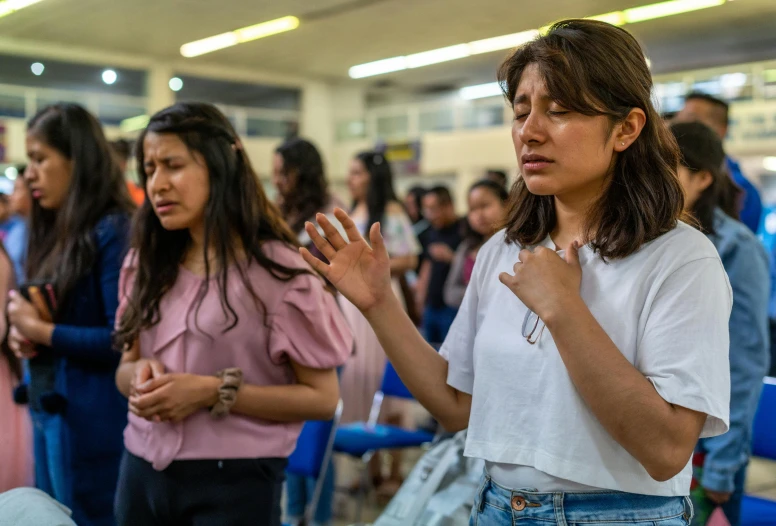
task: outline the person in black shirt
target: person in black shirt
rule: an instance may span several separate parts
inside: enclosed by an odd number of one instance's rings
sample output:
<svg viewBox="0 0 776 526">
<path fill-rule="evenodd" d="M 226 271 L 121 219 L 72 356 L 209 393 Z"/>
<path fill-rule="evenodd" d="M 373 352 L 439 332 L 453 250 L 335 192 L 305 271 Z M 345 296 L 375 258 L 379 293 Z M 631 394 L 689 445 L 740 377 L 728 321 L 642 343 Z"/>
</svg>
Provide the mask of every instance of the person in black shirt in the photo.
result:
<svg viewBox="0 0 776 526">
<path fill-rule="evenodd" d="M 431 225 L 428 238 L 428 248 L 421 265 L 418 287 L 418 302 L 423 308 L 422 330 L 427 342 L 434 344 L 443 342 L 457 312 L 457 308 L 447 305 L 444 300 L 444 288 L 454 254 L 463 237 L 463 231 L 461 223 L 455 212 L 451 195 L 448 189 L 442 185 L 430 189 L 424 196 L 422 200 L 424 215 Z"/>
</svg>

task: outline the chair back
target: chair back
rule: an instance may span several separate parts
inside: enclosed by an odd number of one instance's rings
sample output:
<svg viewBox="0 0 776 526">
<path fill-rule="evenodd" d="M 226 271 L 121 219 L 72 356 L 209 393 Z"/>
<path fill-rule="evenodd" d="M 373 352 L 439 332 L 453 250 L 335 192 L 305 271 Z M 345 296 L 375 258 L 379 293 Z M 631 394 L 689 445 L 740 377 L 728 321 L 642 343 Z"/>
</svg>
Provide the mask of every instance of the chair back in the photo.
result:
<svg viewBox="0 0 776 526">
<path fill-rule="evenodd" d="M 332 451 L 334 438 L 342 411 L 342 402 L 340 399 L 333 419 L 325 421 L 308 421 L 304 423 L 294 451 L 288 458 L 287 472 L 301 476 L 316 478 L 320 476 L 323 467 L 327 465 Z"/>
<path fill-rule="evenodd" d="M 396 397 L 404 399 L 414 399 L 414 397 L 400 378 L 390 361 L 387 361 L 382 382 L 381 390 L 384 396 L 391 397 Z"/>
<path fill-rule="evenodd" d="M 763 388 L 754 422 L 752 451 L 754 456 L 766 458 L 772 460 L 776 460 L 776 378 L 770 377 L 765 377 Z"/>
</svg>

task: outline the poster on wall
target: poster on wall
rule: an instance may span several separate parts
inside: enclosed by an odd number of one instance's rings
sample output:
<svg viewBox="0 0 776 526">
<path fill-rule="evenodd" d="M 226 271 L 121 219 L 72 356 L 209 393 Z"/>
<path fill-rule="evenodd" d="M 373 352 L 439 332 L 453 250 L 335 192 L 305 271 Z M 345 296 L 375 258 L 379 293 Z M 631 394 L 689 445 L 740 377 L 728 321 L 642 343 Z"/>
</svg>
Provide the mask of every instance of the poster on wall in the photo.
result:
<svg viewBox="0 0 776 526">
<path fill-rule="evenodd" d="M 378 142 L 375 147 L 375 150 L 383 153 L 392 167 L 394 175 L 398 176 L 419 175 L 420 171 L 420 164 L 421 148 L 420 141 L 402 141 L 400 142 Z"/>
</svg>

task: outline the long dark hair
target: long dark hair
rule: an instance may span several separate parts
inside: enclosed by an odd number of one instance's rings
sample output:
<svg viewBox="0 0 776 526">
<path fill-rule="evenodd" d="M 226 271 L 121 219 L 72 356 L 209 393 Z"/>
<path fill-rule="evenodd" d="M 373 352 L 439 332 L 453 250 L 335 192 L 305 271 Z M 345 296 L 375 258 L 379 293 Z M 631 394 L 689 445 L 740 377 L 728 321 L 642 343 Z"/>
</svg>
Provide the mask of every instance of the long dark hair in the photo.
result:
<svg viewBox="0 0 776 526">
<path fill-rule="evenodd" d="M 145 163 L 143 141 L 147 133 L 174 134 L 192 151 L 202 155 L 209 174 L 210 194 L 205 210 L 205 228 L 204 245 L 205 277 L 196 299 L 198 309 L 207 293 L 212 272 L 207 249 L 214 246 L 218 270 L 217 283 L 222 307 L 231 324 L 224 331 L 234 328 L 239 320 L 228 299 L 227 284 L 230 266 L 238 260 L 238 251 L 241 247 L 248 259 L 246 265 L 235 265 L 244 285 L 260 308 L 264 306 L 249 281 L 244 269 L 254 262 L 266 269 L 278 280 L 287 281 L 310 270 L 302 268 L 289 268 L 274 261 L 264 253 L 262 246 L 267 241 L 277 240 L 298 248 L 298 241 L 281 217 L 277 208 L 268 200 L 234 129 L 226 117 L 213 105 L 202 103 L 178 103 L 155 114 L 139 138 L 136 155 L 141 185 L 145 188 L 147 176 L 143 168 Z M 162 226 L 147 198 L 136 216 L 133 228 L 132 243 L 136 273 L 132 291 L 119 291 L 129 297 L 128 306 L 121 317 L 115 337 L 115 347 L 122 349 L 135 340 L 140 331 L 158 323 L 160 301 L 176 282 L 180 265 L 192 243 L 188 229 L 169 231 Z"/>
<path fill-rule="evenodd" d="M 700 195 L 692 207 L 692 213 L 699 224 L 700 230 L 707 234 L 715 234 L 714 223 L 715 209 L 720 208 L 726 215 L 739 220 L 738 205 L 739 198 L 743 192 L 733 181 L 729 175 L 725 166 L 725 154 L 722 142 L 718 135 L 709 127 L 699 122 L 673 123 L 670 128 L 678 143 L 681 155 L 680 163 L 692 172 L 708 171 L 711 175 L 713 181 Z"/>
<path fill-rule="evenodd" d="M 683 193 L 675 173 L 678 157 L 677 145 L 651 103 L 652 78 L 644 56 L 636 39 L 623 29 L 599 21 L 573 19 L 552 24 L 547 33 L 520 48 L 502 64 L 498 74 L 511 107 L 523 72 L 528 65 L 535 64 L 543 77 L 550 97 L 566 108 L 588 116 L 606 115 L 612 126 L 624 120 L 632 109 L 639 108 L 646 114 L 646 122 L 637 140 L 617 156 L 606 189 L 588 212 L 584 231 L 594 250 L 604 258 L 625 258 L 646 243 L 673 229 L 683 212 Z M 556 224 L 554 196 L 532 195 L 520 177 L 512 188 L 506 240 L 524 245 L 538 244 L 551 232 Z"/>
<path fill-rule="evenodd" d="M 382 153 L 374 151 L 367 151 L 357 154 L 355 158 L 362 162 L 370 176 L 369 184 L 367 193 L 366 202 L 368 213 L 368 219 L 364 233 L 367 234 L 374 223 L 381 221 L 384 217 L 386 208 L 389 203 L 397 200 L 396 194 L 393 185 L 393 176 L 391 167 L 384 155 Z"/>
<path fill-rule="evenodd" d="M 294 138 L 285 142 L 275 150 L 283 159 L 283 169 L 286 175 L 295 174 L 294 189 L 290 196 L 284 196 L 280 208 L 283 217 L 290 222 L 290 226 L 293 232 L 298 233 L 303 229 L 305 222 L 310 220 L 315 214 L 324 208 L 329 198 L 328 187 L 321 155 L 315 146 L 309 141 L 299 138 Z"/>
<path fill-rule="evenodd" d="M 123 176 L 97 119 L 77 104 L 61 103 L 43 108 L 28 123 L 28 133 L 56 150 L 72 162 L 73 171 L 70 185 L 62 206 L 57 210 L 46 210 L 36 201 L 32 202 L 26 271 L 29 278 L 53 280 L 61 305 L 79 278 L 88 273 L 95 262 L 97 250 L 93 230 L 99 220 L 108 214 L 116 212 L 130 213 L 135 207 L 129 197 Z"/>
</svg>

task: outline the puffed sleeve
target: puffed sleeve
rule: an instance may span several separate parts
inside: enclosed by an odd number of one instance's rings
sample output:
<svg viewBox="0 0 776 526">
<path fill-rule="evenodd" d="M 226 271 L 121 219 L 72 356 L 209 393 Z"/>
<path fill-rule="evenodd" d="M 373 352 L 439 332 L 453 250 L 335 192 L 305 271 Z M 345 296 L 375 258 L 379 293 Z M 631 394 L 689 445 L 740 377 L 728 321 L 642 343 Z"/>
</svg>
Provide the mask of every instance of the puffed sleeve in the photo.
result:
<svg viewBox="0 0 776 526">
<path fill-rule="evenodd" d="M 271 359 L 278 365 L 290 359 L 300 365 L 316 369 L 331 369 L 342 365 L 351 354 L 353 343 L 351 332 L 333 296 L 325 290 L 322 280 L 312 275 L 300 275 L 290 281 L 281 300 L 272 315 L 269 347 Z"/>
</svg>

